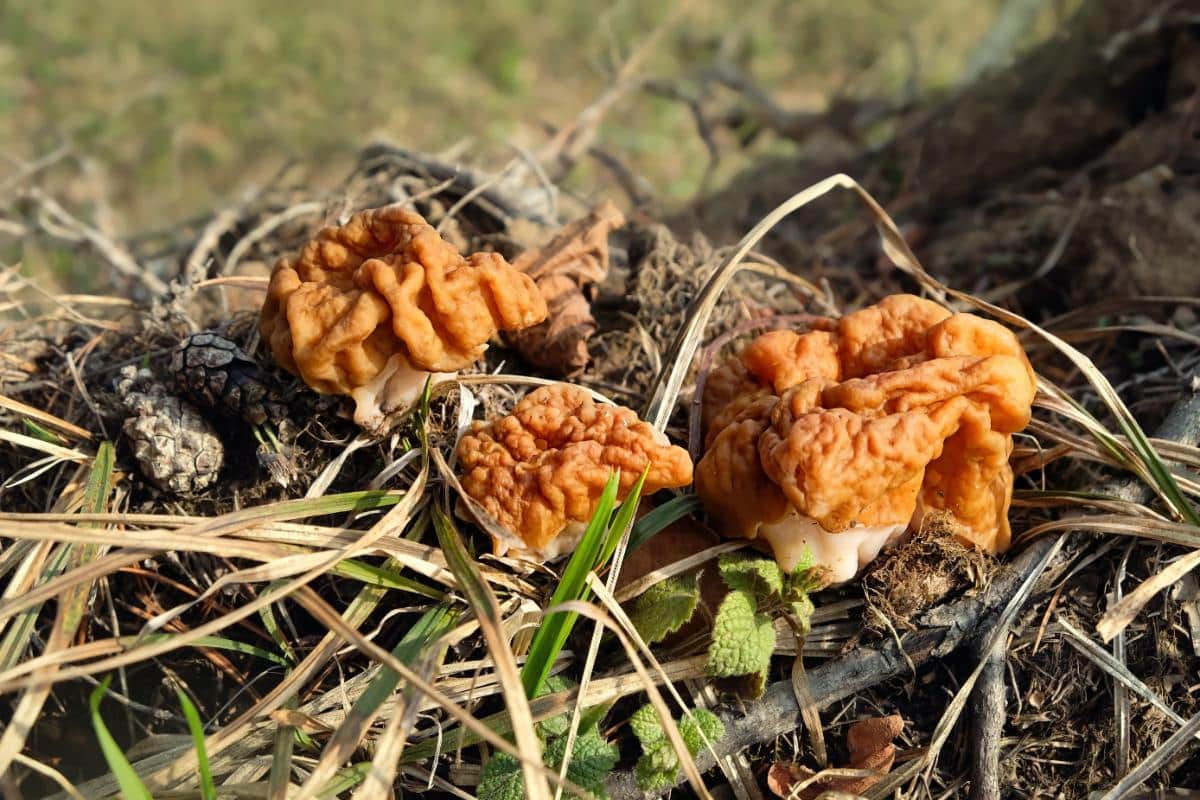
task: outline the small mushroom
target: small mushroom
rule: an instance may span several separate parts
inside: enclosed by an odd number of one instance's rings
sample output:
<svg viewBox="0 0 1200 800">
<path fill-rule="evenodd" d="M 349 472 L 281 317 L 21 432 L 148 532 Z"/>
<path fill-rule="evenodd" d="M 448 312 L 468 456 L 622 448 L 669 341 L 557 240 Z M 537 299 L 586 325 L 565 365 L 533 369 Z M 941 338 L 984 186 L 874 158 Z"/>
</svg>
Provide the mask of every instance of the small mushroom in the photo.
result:
<svg viewBox="0 0 1200 800">
<path fill-rule="evenodd" d="M 1004 551 L 1011 540 L 1007 515 L 1014 480 L 1008 462 L 1013 434 L 1027 424 L 1035 391 L 1034 373 L 1014 335 L 998 324 L 969 314 L 953 314 L 928 301 L 900 294 L 821 329 L 801 334 L 782 330 L 763 335 L 718 370 L 715 390 L 704 392 L 708 425 L 706 453 L 697 466 L 696 492 L 723 534 L 767 541 L 783 568 L 793 569 L 807 549 L 816 563 L 830 568 L 833 582 L 845 582 L 932 509 L 948 513 L 957 537 L 989 553 Z"/>
<path fill-rule="evenodd" d="M 492 534 L 497 556 L 509 551 L 547 561 L 571 551 L 579 541 L 613 469 L 620 471 L 619 498 L 625 497 L 649 464 L 649 470 L 643 490 L 646 494 L 665 488 L 685 486 L 692 481 L 692 463 L 685 449 L 670 444 L 666 437 L 627 408 L 596 402 L 585 389 L 562 383 L 538 388 L 517 403 L 511 415 L 479 424 L 461 438 L 457 451 L 464 491 L 515 536 L 503 540 Z"/>
<path fill-rule="evenodd" d="M 278 362 L 319 393 L 350 395 L 355 403 L 354 420 L 368 430 L 380 430 L 388 414 L 412 405 L 430 375 L 448 376 L 478 359 L 496 332 L 518 330 L 541 322 L 547 316 L 546 304 L 532 279 L 512 268 L 499 253 L 476 253 L 466 258 L 419 215 L 394 205 L 357 213 L 343 226 L 323 228 L 295 257 L 283 257 L 275 264 L 260 319 L 260 332 Z"/>
</svg>

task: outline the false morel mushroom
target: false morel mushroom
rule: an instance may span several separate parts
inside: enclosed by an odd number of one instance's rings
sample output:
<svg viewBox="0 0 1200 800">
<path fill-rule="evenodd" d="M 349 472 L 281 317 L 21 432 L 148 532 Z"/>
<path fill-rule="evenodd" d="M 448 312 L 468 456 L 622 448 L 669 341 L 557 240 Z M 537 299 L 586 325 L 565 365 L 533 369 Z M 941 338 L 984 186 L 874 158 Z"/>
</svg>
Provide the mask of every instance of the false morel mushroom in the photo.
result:
<svg viewBox="0 0 1200 800">
<path fill-rule="evenodd" d="M 533 391 L 518 402 L 511 415 L 478 424 L 461 438 L 457 451 L 464 491 L 514 536 L 504 540 L 493 535 L 495 553 L 503 554 L 509 550 L 542 559 L 551 559 L 568 552 L 577 544 L 613 470 L 620 470 L 619 498 L 625 497 L 649 464 L 644 493 L 686 485 L 692 481 L 692 464 L 686 449 L 670 444 L 666 437 L 628 408 L 596 402 L 585 389 L 567 384 L 553 384 Z"/>
<path fill-rule="evenodd" d="M 715 371 L 705 388 L 706 453 L 697 466 L 696 492 L 722 533 L 751 539 L 764 538 L 785 570 L 793 567 L 808 550 L 816 563 L 829 567 L 835 582 L 848 580 L 930 510 L 947 513 L 959 538 L 989 553 L 1004 551 L 1011 540 L 1007 515 L 1014 479 L 1008 463 L 1013 434 L 1028 424 L 1035 387 L 1034 373 L 1014 334 L 999 324 L 968 314 L 953 314 L 934 302 L 899 294 L 837 321 L 822 320 L 809 332 L 775 331 L 762 335 Z"/>
<path fill-rule="evenodd" d="M 513 269 L 498 253 L 476 253 L 466 258 L 418 214 L 392 205 L 354 214 L 344 226 L 323 228 L 295 257 L 282 257 L 274 267 L 260 319 L 260 331 L 279 364 L 300 377 L 318 393 L 350 395 L 355 403 L 354 420 L 367 429 L 379 430 L 389 413 L 406 408 L 418 397 L 429 375 L 456 372 L 479 358 L 496 332 L 522 329 L 543 321 L 547 307 L 532 278 Z"/>
</svg>

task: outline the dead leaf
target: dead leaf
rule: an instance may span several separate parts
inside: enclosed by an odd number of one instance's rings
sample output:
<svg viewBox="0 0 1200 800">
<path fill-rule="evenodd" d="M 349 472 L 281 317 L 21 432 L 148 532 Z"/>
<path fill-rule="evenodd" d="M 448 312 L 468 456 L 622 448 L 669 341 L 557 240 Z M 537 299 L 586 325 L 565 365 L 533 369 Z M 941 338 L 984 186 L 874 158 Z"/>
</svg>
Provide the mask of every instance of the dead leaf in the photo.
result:
<svg viewBox="0 0 1200 800">
<path fill-rule="evenodd" d="M 528 250 L 513 261 L 514 266 L 534 278 L 547 303 L 548 313 L 546 321 L 537 326 L 507 335 L 509 342 L 530 364 L 551 374 L 566 375 L 582 370 L 588 360 L 587 342 L 597 329 L 586 290 L 606 277 L 609 265 L 608 234 L 625 223 L 624 217 L 613 203 L 605 201 L 588 215 L 567 225 L 545 246 Z"/>
<path fill-rule="evenodd" d="M 898 714 L 883 717 L 861 720 L 851 725 L 847 732 L 847 746 L 849 753 L 849 763 L 843 768 L 855 770 L 869 770 L 878 774 L 868 777 L 846 778 L 819 778 L 793 795 L 799 800 L 812 800 L 829 791 L 851 795 L 862 795 L 891 769 L 896 753 L 893 741 L 903 731 L 904 721 Z M 768 773 L 768 786 L 779 798 L 789 798 L 795 785 L 813 778 L 817 773 L 806 767 L 790 762 L 775 762 Z"/>
</svg>

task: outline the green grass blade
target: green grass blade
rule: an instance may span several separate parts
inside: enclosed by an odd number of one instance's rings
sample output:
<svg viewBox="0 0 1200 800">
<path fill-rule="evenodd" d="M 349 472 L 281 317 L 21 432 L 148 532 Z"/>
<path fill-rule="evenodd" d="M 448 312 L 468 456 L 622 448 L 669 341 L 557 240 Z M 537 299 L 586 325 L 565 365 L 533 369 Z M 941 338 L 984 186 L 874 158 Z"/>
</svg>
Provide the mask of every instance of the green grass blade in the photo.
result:
<svg viewBox="0 0 1200 800">
<path fill-rule="evenodd" d="M 290 663 L 294 665 L 298 660 L 297 655 L 281 629 L 275 614 L 274 605 L 268 605 L 259 610 L 259 616 L 265 628 Z M 278 582 L 272 582 L 266 589 L 270 591 L 275 588 Z"/>
<path fill-rule="evenodd" d="M 411 579 L 404 577 L 393 571 L 352 559 L 347 559 L 340 562 L 332 571 L 336 574 L 368 584 L 417 594 L 439 602 L 445 597 L 444 593 Z"/>
<path fill-rule="evenodd" d="M 111 678 L 107 677 L 90 693 L 89 702 L 94 731 L 109 769 L 117 780 L 124 800 L 153 800 L 152 796 L 135 771 L 104 723 L 99 711 L 100 703 L 107 691 Z"/>
<path fill-rule="evenodd" d="M 198 637 L 190 646 L 208 648 L 240 653 L 257 657 L 286 668 L 292 665 L 286 658 L 268 650 L 246 643 L 214 635 Z M 122 642 L 128 641 L 129 645 L 138 644 L 151 644 L 169 639 L 178 634 L 158 633 L 139 637 L 131 636 L 122 638 Z"/>
<path fill-rule="evenodd" d="M 459 619 L 459 613 L 446 605 L 439 605 L 428 610 L 409 630 L 391 652 L 403 663 L 411 665 L 425 650 L 453 628 Z M 354 704 L 350 715 L 371 716 L 397 688 L 401 677 L 394 671 L 385 666 Z"/>
<path fill-rule="evenodd" d="M 689 516 L 702 509 L 697 495 L 689 494 L 676 497 L 656 508 L 635 522 L 630 537 L 627 552 L 631 551 L 640 546 L 674 522 Z"/>
<path fill-rule="evenodd" d="M 176 692 L 196 749 L 200 782 L 200 789 L 202 800 L 216 800 L 216 791 L 205 744 L 205 735 L 202 722 L 195 706 L 185 693 L 180 688 L 176 687 Z"/>
<path fill-rule="evenodd" d="M 649 463 L 641 474 L 611 522 L 603 550 L 597 560 L 593 565 L 593 569 L 599 569 L 610 560 L 626 530 L 628 530 L 636 512 L 644 484 L 649 472 Z"/>
<path fill-rule="evenodd" d="M 577 548 L 570 559 L 550 602 L 551 606 L 581 598 L 586 589 L 586 575 L 593 570 L 604 546 L 619 486 L 619 477 L 614 471 L 601 495 L 599 503 Z M 522 684 L 528 698 L 533 698 L 540 692 L 575 623 L 577 615 L 572 613 L 555 613 L 547 616 L 534 634 L 526 662 L 521 672 Z"/>
<path fill-rule="evenodd" d="M 358 750 L 384 702 L 394 694 L 401 681 L 399 674 L 385 666 L 371 681 L 364 692 L 355 702 L 325 747 L 319 762 L 307 780 L 306 785 L 327 788 L 327 782 L 337 780 L 337 768 L 344 763 Z M 442 663 L 446 644 L 440 640 L 458 623 L 459 612 L 446 605 L 438 605 L 428 610 L 412 625 L 392 651 L 398 660 L 409 665 L 419 665 L 419 669 L 428 673 Z M 411 689 L 405 689 L 406 704 L 411 698 Z M 406 706 L 405 714 L 416 711 Z"/>
</svg>

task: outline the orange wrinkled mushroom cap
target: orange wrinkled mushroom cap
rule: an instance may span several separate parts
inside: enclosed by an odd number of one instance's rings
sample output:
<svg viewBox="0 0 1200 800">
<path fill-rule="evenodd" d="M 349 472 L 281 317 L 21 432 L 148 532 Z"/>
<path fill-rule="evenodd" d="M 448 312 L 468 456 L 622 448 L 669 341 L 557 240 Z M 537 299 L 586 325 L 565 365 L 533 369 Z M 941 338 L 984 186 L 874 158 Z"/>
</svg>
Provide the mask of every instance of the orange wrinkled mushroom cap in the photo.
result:
<svg viewBox="0 0 1200 800">
<path fill-rule="evenodd" d="M 387 370 L 420 376 L 425 372 L 454 372 L 478 359 L 497 330 L 518 330 L 543 321 L 547 306 L 532 279 L 511 267 L 499 253 L 478 253 L 465 257 L 418 214 L 392 205 L 356 213 L 345 225 L 324 228 L 293 257 L 281 257 L 274 267 L 260 319 L 260 332 L 277 361 L 319 393 L 353 395 L 361 408 L 380 402 L 387 387 L 374 385 Z"/>
<path fill-rule="evenodd" d="M 692 463 L 686 450 L 670 444 L 667 439 L 630 409 L 596 402 L 585 389 L 567 384 L 553 384 L 533 391 L 518 402 L 511 415 L 478 424 L 460 440 L 457 451 L 464 491 L 521 541 L 494 541 L 497 555 L 513 546 L 537 557 L 552 558 L 567 551 L 577 543 L 573 540 L 593 514 L 612 470 L 620 469 L 619 498 L 624 498 L 649 464 L 644 493 L 688 485 L 692 479 Z"/>
<path fill-rule="evenodd" d="M 697 466 L 696 493 L 725 534 L 753 539 L 766 527 L 793 515 L 833 533 L 904 528 L 929 509 L 950 513 L 960 538 L 990 553 L 1007 550 L 1011 535 L 1007 516 L 1014 480 L 1008 463 L 1013 434 L 1028 424 L 1036 385 L 1033 371 L 1015 336 L 1001 325 L 970 314 L 953 314 L 935 303 L 907 295 L 898 295 L 808 332 L 774 331 L 761 336 L 714 372 L 704 392 L 707 452 Z M 864 546 L 860 560 L 875 556 Z M 769 539 L 779 558 L 778 540 Z"/>
</svg>

